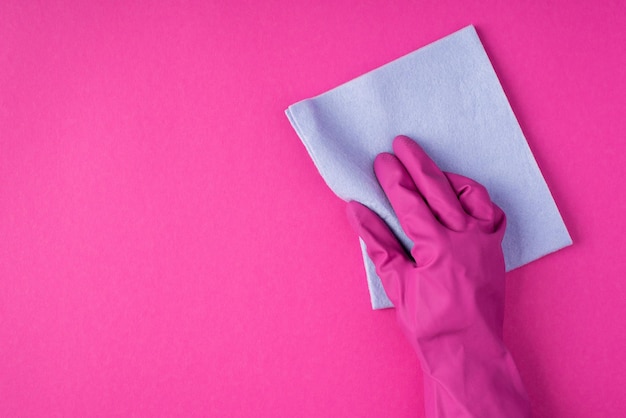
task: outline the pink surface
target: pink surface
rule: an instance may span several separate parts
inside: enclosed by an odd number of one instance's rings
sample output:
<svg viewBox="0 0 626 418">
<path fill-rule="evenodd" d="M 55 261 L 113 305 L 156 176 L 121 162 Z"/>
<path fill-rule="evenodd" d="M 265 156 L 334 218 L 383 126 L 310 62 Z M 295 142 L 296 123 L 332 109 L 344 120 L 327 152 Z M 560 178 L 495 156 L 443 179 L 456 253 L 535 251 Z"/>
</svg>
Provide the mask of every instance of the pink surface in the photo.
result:
<svg viewBox="0 0 626 418">
<path fill-rule="evenodd" d="M 419 416 L 423 413 L 422 382 L 415 355 L 396 325 L 393 311 L 371 311 L 359 249 L 344 214 L 344 204 L 325 186 L 282 111 L 290 104 L 328 89 L 474 22 L 572 235 L 575 245 L 510 273 L 508 279 L 505 336 L 529 392 L 535 417 L 610 417 L 626 415 L 626 369 L 624 320 L 626 311 L 623 169 L 626 131 L 626 14 L 621 2 L 555 2 L 551 5 L 505 4 L 499 1 L 377 2 L 164 2 L 160 5 L 122 2 L 34 2 L 14 0 L 0 2 L 0 416 L 173 416 Z"/>
</svg>

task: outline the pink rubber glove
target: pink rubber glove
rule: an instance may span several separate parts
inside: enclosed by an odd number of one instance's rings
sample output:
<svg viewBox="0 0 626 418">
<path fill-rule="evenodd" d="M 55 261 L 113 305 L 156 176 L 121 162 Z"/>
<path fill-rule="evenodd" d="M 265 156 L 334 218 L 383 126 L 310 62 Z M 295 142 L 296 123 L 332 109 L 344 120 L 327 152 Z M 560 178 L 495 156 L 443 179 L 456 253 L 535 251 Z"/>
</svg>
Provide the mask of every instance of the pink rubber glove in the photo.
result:
<svg viewBox="0 0 626 418">
<path fill-rule="evenodd" d="M 530 409 L 526 393 L 514 362 L 502 340 L 505 280 L 505 267 L 501 245 L 506 223 L 504 212 L 492 202 L 485 188 L 473 180 L 455 174 L 442 172 L 418 145 L 407 137 L 399 136 L 393 142 L 394 154 L 381 153 L 374 162 L 375 173 L 395 212 L 404 231 L 414 244 L 409 255 L 383 220 L 374 212 L 357 202 L 348 202 L 348 216 L 353 227 L 365 243 L 387 294 L 395 307 L 399 324 L 418 354 L 424 375 L 426 417 L 530 417 Z"/>
</svg>

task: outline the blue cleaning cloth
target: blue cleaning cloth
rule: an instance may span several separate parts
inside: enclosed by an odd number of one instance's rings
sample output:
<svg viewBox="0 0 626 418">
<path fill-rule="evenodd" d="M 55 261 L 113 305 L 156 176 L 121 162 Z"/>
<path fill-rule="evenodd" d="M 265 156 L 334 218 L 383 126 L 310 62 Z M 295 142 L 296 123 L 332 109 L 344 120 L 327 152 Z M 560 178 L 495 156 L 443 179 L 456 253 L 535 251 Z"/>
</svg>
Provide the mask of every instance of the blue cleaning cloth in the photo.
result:
<svg viewBox="0 0 626 418">
<path fill-rule="evenodd" d="M 507 271 L 571 244 L 571 239 L 483 47 L 473 26 L 469 26 L 461 30 L 317 97 L 299 102 L 289 107 L 285 112 L 323 178 L 336 195 L 347 201 L 354 200 L 361 202 L 375 211 L 384 219 L 407 248 L 413 245 L 403 232 L 393 211 L 373 173 L 373 161 L 376 155 L 385 151 L 390 152 L 393 138 L 400 133 L 415 139 L 443 170 L 458 173 L 477 180 L 487 188 L 492 199 L 507 215 L 507 228 L 503 243 Z M 361 241 L 372 305 L 375 310 L 392 306 Z"/>
</svg>

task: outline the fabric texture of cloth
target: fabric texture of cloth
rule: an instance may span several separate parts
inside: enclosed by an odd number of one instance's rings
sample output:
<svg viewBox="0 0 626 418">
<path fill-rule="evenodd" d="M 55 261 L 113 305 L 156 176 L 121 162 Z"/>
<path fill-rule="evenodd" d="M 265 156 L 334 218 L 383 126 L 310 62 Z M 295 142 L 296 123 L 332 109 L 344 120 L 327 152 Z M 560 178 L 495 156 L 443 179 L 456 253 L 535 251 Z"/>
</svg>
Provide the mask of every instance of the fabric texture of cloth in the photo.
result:
<svg viewBox="0 0 626 418">
<path fill-rule="evenodd" d="M 507 271 L 518 267 L 571 244 L 571 239 L 558 210 L 473 25 L 461 30 L 316 97 L 296 103 L 286 110 L 286 114 L 323 178 L 336 195 L 346 201 L 358 201 L 372 209 L 382 217 L 408 250 L 414 245 L 401 229 L 399 222 L 375 177 L 372 167 L 376 155 L 391 150 L 392 139 L 400 134 L 414 138 L 443 170 L 472 178 L 485 186 L 494 202 L 506 212 L 508 226 L 502 243 Z M 393 306 L 386 294 L 366 251 L 365 245 L 361 242 L 372 306 L 377 309 Z"/>
</svg>

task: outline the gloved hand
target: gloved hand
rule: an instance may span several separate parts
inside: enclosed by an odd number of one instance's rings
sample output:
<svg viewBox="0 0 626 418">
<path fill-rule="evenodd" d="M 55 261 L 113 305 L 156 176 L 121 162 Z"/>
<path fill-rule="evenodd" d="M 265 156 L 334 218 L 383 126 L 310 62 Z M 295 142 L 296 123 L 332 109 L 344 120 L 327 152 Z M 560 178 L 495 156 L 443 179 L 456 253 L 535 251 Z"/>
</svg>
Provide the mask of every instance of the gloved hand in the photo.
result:
<svg viewBox="0 0 626 418">
<path fill-rule="evenodd" d="M 409 254 L 378 215 L 360 203 L 349 201 L 347 211 L 351 225 L 363 240 L 387 294 L 395 307 L 399 324 L 418 354 L 424 375 L 426 417 L 530 417 L 528 399 L 517 369 L 502 339 L 505 287 L 505 267 L 501 245 L 507 221 L 502 210 L 491 201 L 486 189 L 475 181 L 456 174 L 442 172 L 420 147 L 408 137 L 400 136 L 393 141 L 394 154 L 382 153 L 374 161 L 375 173 L 395 212 L 404 231 L 414 244 Z"/>
</svg>

